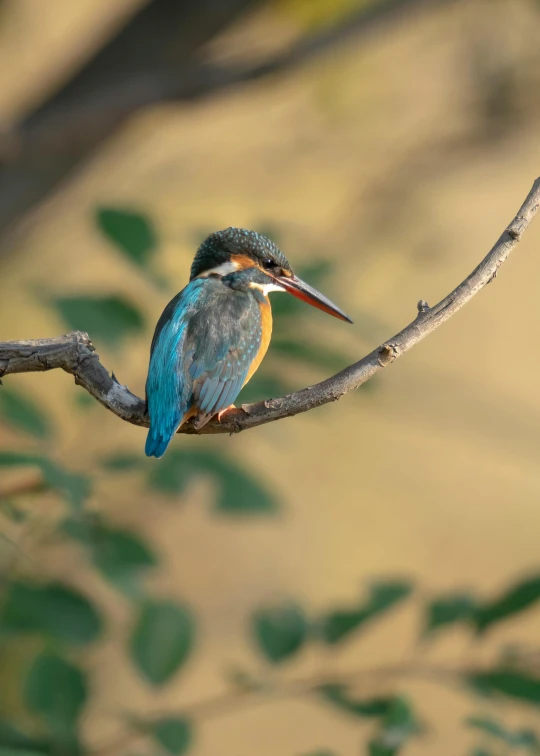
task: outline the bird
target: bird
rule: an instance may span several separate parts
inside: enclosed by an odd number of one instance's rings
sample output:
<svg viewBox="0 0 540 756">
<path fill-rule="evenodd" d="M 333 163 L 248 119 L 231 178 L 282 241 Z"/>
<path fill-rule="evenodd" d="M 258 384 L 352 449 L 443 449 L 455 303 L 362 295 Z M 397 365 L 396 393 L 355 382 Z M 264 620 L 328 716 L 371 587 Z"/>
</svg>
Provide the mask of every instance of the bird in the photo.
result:
<svg viewBox="0 0 540 756">
<path fill-rule="evenodd" d="M 221 420 L 222 414 L 232 407 L 242 388 L 255 373 L 267 351 L 271 339 L 272 317 L 269 292 L 286 292 L 341 320 L 352 323 L 351 319 L 330 300 L 296 276 L 285 256 L 273 241 L 261 234 L 247 229 L 230 227 L 210 234 L 198 248 L 191 267 L 189 283 L 166 306 L 157 324 L 151 345 L 146 390 L 147 411 L 150 423 L 145 449 L 146 456 L 161 458 L 179 428 L 193 417 L 195 428 L 200 429 L 215 415 Z"/>
</svg>

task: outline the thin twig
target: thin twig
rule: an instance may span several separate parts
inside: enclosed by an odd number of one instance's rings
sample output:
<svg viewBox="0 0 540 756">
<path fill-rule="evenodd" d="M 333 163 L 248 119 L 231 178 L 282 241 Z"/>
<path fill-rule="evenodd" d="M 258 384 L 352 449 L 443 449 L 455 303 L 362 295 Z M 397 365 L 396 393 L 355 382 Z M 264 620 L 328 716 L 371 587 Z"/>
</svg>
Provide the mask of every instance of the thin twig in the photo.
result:
<svg viewBox="0 0 540 756">
<path fill-rule="evenodd" d="M 409 325 L 359 361 L 321 383 L 286 396 L 249 405 L 227 412 L 219 423 L 215 418 L 199 432 L 190 422 L 180 429 L 180 433 L 235 433 L 302 413 L 338 399 L 348 392 L 359 387 L 410 349 L 451 317 L 491 281 L 517 244 L 537 212 L 540 202 L 540 179 L 538 177 L 519 211 L 488 254 L 469 276 L 434 307 L 429 308 L 425 302 L 419 303 L 417 316 Z M 136 425 L 148 427 L 149 423 L 145 402 L 112 377 L 100 362 L 87 334 L 78 331 L 57 338 L 15 342 L 0 342 L 0 377 L 14 373 L 33 372 L 61 368 L 75 377 L 75 381 L 118 417 Z"/>
<path fill-rule="evenodd" d="M 427 666 L 404 664 L 351 670 L 324 677 L 314 676 L 287 681 L 282 681 L 279 685 L 254 687 L 250 690 L 229 692 L 185 705 L 178 711 L 160 711 L 145 718 L 143 726 L 138 729 L 133 727 L 124 730 L 106 743 L 90 751 L 91 756 L 108 756 L 114 754 L 147 734 L 153 722 L 166 718 L 179 716 L 196 720 L 206 720 L 243 709 L 267 704 L 271 700 L 281 700 L 315 695 L 324 700 L 322 696 L 325 687 L 339 685 L 347 686 L 367 679 L 404 677 L 429 680 L 441 684 L 454 683 L 467 676 L 479 671 L 474 669 L 456 669 L 448 667 Z"/>
</svg>

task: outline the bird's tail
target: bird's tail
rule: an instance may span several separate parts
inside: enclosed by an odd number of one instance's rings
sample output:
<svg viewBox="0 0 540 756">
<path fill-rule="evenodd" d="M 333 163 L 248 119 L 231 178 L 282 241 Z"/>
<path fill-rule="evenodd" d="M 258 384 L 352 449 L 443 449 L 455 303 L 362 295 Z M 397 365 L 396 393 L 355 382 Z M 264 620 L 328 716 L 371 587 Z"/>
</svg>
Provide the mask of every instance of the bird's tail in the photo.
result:
<svg viewBox="0 0 540 756">
<path fill-rule="evenodd" d="M 146 442 L 145 449 L 146 456 L 153 456 L 160 459 L 164 454 L 173 438 L 180 427 L 189 419 L 198 414 L 198 410 L 194 406 L 186 411 L 183 415 L 178 414 L 169 422 L 165 428 L 155 423 L 151 423 Z M 201 427 L 196 425 L 197 428 Z"/>
<path fill-rule="evenodd" d="M 151 457 L 161 458 L 165 452 L 176 431 L 176 428 L 170 433 L 164 433 L 156 428 L 151 426 L 148 433 L 145 446 L 145 452 L 146 456 Z"/>
</svg>

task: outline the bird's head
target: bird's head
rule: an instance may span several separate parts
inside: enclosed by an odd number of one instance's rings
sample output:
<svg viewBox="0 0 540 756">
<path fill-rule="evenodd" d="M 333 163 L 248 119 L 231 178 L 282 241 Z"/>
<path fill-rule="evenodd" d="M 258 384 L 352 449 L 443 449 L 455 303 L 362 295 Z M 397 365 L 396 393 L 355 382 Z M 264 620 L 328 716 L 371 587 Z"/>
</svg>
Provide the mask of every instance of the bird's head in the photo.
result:
<svg viewBox="0 0 540 756">
<path fill-rule="evenodd" d="M 296 276 L 285 256 L 273 242 L 264 236 L 253 231 L 236 228 L 228 228 L 212 234 L 204 241 L 198 250 L 192 265 L 190 279 L 212 276 L 223 277 L 242 271 L 243 278 L 247 278 L 249 287 L 260 290 L 266 295 L 272 291 L 285 291 L 319 309 L 340 319 L 352 323 L 351 319 L 339 308 L 323 295 Z"/>
</svg>

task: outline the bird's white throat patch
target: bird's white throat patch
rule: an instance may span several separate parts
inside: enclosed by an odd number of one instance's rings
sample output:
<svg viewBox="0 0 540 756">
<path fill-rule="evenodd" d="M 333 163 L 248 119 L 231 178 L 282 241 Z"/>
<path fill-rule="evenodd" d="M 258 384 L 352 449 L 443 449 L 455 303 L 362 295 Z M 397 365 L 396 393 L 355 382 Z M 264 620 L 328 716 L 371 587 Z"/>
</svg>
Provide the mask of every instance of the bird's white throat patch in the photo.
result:
<svg viewBox="0 0 540 756">
<path fill-rule="evenodd" d="M 261 290 L 264 296 L 267 296 L 271 292 L 286 292 L 285 288 L 279 285 L 274 283 L 262 284 L 254 282 L 249 283 L 250 288 Z"/>
</svg>

